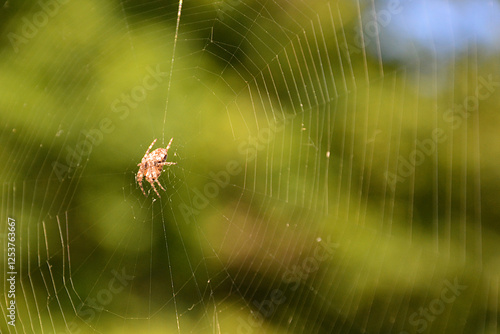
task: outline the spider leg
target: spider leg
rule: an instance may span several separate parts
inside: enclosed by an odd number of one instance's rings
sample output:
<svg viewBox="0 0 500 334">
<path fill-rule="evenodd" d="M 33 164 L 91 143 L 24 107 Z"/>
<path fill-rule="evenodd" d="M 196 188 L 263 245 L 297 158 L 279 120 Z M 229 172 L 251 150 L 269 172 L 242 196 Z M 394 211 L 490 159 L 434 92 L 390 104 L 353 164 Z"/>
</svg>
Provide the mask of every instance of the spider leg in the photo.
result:
<svg viewBox="0 0 500 334">
<path fill-rule="evenodd" d="M 146 196 L 146 194 L 143 188 L 142 181 L 143 177 L 143 173 L 140 171 L 139 171 L 136 176 L 136 180 L 138 183 L 144 195 Z"/>
<path fill-rule="evenodd" d="M 139 180 L 139 185 L 144 195 L 147 196 L 143 188 L 142 183 L 142 179 L 140 182 Z"/>
<path fill-rule="evenodd" d="M 172 137 L 169 142 L 166 148 L 167 152 L 168 152 L 169 149 L 173 140 L 173 137 Z"/>
<path fill-rule="evenodd" d="M 177 163 L 175 162 L 161 162 L 163 163 L 159 163 L 158 166 L 163 166 L 161 167 L 166 166 L 174 165 Z"/>
<path fill-rule="evenodd" d="M 154 139 L 150 146 L 148 148 L 144 156 L 145 157 L 148 155 L 151 149 L 154 145 L 157 140 L 158 139 Z"/>
<path fill-rule="evenodd" d="M 160 187 L 163 191 L 166 191 L 161 184 L 157 178 L 155 181 Z"/>
<path fill-rule="evenodd" d="M 151 184 L 152 187 L 158 196 L 160 199 L 161 197 L 154 185 L 154 181 L 155 182 L 154 180 Z M 156 182 L 158 182 L 158 185 L 159 183 L 156 179 Z M 161 188 L 161 185 L 160 186 Z M 162 188 L 163 190 L 163 187 Z"/>
</svg>

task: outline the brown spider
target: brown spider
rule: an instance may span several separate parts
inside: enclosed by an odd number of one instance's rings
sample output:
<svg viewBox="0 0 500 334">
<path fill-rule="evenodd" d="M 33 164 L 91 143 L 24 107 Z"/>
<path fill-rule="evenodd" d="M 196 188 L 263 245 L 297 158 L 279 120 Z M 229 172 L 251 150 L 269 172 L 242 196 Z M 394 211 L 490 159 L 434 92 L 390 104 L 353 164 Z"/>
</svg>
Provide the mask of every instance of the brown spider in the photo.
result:
<svg viewBox="0 0 500 334">
<path fill-rule="evenodd" d="M 171 162 L 166 162 L 167 158 L 167 154 L 173 140 L 172 137 L 166 148 L 159 148 L 150 153 L 149 152 L 155 143 L 157 139 L 154 139 L 150 146 L 148 148 L 144 156 L 138 166 L 140 166 L 139 170 L 136 176 L 136 180 L 138 183 L 144 195 L 147 196 L 143 188 L 142 183 L 143 178 L 145 177 L 152 187 L 158 196 L 161 197 L 154 185 L 155 181 L 163 191 L 166 191 L 159 182 L 158 178 L 161 174 L 163 166 L 175 165 L 177 163 Z"/>
</svg>

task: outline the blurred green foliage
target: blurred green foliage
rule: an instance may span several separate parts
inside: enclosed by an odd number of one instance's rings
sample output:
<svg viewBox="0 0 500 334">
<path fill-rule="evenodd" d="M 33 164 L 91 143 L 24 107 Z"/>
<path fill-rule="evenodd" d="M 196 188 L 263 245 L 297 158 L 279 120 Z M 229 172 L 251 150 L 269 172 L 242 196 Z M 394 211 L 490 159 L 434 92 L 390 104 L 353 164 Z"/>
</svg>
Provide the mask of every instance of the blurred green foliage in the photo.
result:
<svg viewBox="0 0 500 334">
<path fill-rule="evenodd" d="M 443 80 L 418 74 L 401 64 L 383 64 L 369 54 L 348 54 L 340 45 L 354 43 L 352 33 L 359 18 L 353 3 L 293 2 L 184 1 L 178 38 L 174 36 L 178 3 L 171 1 L 86 1 L 59 2 L 45 21 L 35 26 L 42 5 L 30 1 L 6 2 L 1 12 L 0 91 L 2 158 L 5 167 L 0 170 L 8 211 L 19 221 L 21 278 L 25 287 L 19 294 L 19 316 L 25 329 L 45 327 L 45 332 L 179 332 L 236 332 L 250 328 L 254 332 L 415 333 L 422 327 L 409 323 L 410 316 L 442 296 L 445 282 L 457 280 L 467 288 L 429 323 L 428 333 L 487 332 L 484 323 L 498 316 L 498 237 L 499 141 L 497 128 L 500 97 L 497 87 L 473 109 L 463 111 L 464 99 L 476 96 L 482 80 L 498 80 L 499 66 L 496 58 L 478 58 L 473 54 L 452 61 Z M 159 181 L 167 188 L 161 199 L 144 198 L 134 181 L 137 165 L 152 139 L 159 138 L 155 148 L 165 144 L 174 137 L 168 160 L 178 164 L 165 170 Z M 214 178 L 209 174 L 227 170 L 230 160 L 240 169 L 201 210 L 187 219 L 180 205 L 194 207 L 193 200 Z M 300 279 L 300 286 L 293 290 L 282 279 L 283 274 L 315 257 L 315 248 L 327 239 L 338 245 L 330 256 Z M 123 267 L 134 279 L 101 310 L 91 308 L 89 303 Z M 422 144 L 422 164 L 402 178 L 401 167 Z M 275 302 L 267 314 L 254 305 L 269 300 Z M 434 130 L 439 128 L 442 141 L 429 145 Z M 423 88 L 439 84 L 432 95 Z"/>
</svg>

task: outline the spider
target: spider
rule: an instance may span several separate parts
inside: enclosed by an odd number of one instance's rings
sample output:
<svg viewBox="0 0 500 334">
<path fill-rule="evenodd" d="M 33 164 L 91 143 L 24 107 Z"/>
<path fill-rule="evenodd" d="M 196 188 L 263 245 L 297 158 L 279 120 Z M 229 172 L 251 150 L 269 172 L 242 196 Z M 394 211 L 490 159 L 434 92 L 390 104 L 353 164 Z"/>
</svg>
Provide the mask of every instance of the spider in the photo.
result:
<svg viewBox="0 0 500 334">
<path fill-rule="evenodd" d="M 144 156 L 141 161 L 138 165 L 140 167 L 138 172 L 136 176 L 136 180 L 138 183 L 144 195 L 147 196 L 143 188 L 142 183 L 143 178 L 145 177 L 152 187 L 158 196 L 161 197 L 154 185 L 155 181 L 163 191 L 167 191 L 163 187 L 158 180 L 158 178 L 161 174 L 163 166 L 168 166 L 177 164 L 174 162 L 167 162 L 167 154 L 173 140 L 172 137 L 166 148 L 159 148 L 150 153 L 150 151 L 157 139 L 154 139 L 150 146 L 148 148 Z"/>
</svg>

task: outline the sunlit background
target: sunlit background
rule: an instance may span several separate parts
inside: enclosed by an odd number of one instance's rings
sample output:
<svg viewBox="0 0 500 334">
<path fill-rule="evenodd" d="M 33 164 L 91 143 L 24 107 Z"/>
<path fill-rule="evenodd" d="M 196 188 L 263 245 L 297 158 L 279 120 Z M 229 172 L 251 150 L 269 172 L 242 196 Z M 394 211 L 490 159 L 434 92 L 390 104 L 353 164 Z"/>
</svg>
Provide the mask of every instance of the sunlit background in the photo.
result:
<svg viewBox="0 0 500 334">
<path fill-rule="evenodd" d="M 500 220 L 498 195 L 500 188 L 500 4 L 496 1 L 436 1 L 184 0 L 42 0 L 36 1 L 0 1 L 0 86 L 2 211 L 0 233 L 2 248 L 1 333 L 499 333 L 500 295 Z M 146 178 L 142 180 L 145 197 L 136 179 L 139 165 L 153 139 L 158 139 L 151 151 L 165 147 L 173 137 L 167 160 L 177 164 L 163 168 L 156 194 Z"/>
</svg>

